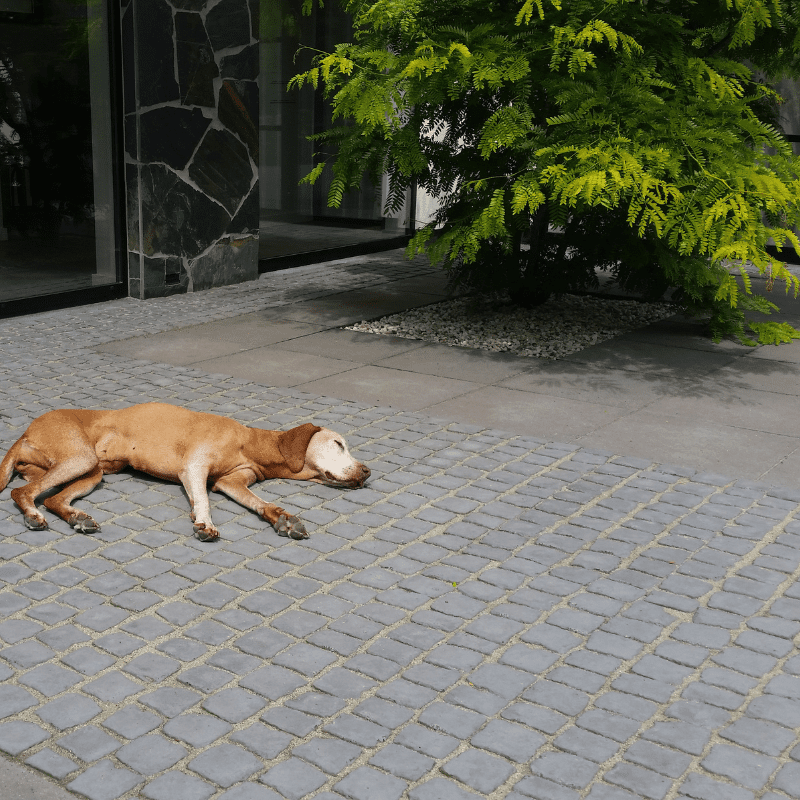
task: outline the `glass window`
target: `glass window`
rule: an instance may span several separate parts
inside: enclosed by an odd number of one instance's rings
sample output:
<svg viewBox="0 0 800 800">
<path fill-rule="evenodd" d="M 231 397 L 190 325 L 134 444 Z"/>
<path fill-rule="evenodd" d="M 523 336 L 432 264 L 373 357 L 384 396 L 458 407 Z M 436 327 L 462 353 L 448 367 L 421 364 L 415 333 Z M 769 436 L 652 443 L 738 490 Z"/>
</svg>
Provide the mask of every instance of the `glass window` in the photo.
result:
<svg viewBox="0 0 800 800">
<path fill-rule="evenodd" d="M 115 246 L 115 216 L 112 173 L 113 166 L 111 92 L 107 11 L 104 0 L 0 0 L 0 301 L 34 297 L 112 284 L 118 281 Z"/>
</svg>

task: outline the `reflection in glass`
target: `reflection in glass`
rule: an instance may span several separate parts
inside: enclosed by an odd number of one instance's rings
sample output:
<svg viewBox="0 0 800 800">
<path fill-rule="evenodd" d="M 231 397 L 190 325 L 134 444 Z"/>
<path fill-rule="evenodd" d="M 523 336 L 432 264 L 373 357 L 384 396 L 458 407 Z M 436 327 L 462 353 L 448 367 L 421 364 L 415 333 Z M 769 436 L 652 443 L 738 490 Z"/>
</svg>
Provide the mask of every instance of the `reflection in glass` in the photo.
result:
<svg viewBox="0 0 800 800">
<path fill-rule="evenodd" d="M 106 10 L 101 0 L 0 0 L 0 301 L 37 296 L 113 283 L 118 279 L 115 265 L 109 60 Z"/>
<path fill-rule="evenodd" d="M 364 180 L 360 191 L 347 193 L 340 208 L 329 208 L 326 201 L 330 178 L 328 172 L 312 187 L 298 182 L 314 167 L 314 146 L 306 137 L 331 127 L 331 107 L 309 87 L 287 91 L 287 85 L 292 76 L 306 69 L 311 56 L 310 51 L 297 51 L 301 44 L 329 52 L 338 43 L 352 38 L 350 18 L 336 7 L 334 0 L 323 5 L 315 3 L 311 16 L 300 14 L 301 0 L 261 0 L 260 131 L 260 260 L 371 242 L 380 242 L 405 231 L 383 217 L 380 188 Z"/>
</svg>

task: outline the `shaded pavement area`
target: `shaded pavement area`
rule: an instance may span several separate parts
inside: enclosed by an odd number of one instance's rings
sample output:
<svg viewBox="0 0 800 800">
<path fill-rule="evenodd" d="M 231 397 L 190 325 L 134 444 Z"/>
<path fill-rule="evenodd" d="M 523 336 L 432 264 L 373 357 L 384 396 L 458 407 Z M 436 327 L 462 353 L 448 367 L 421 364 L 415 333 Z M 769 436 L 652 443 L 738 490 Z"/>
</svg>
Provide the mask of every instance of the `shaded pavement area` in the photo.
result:
<svg viewBox="0 0 800 800">
<path fill-rule="evenodd" d="M 32 419 L 52 407 L 117 407 L 154 399 L 224 414 L 256 427 L 285 428 L 309 421 L 339 430 L 374 473 L 366 488 L 349 491 L 298 482 L 269 480 L 254 489 L 302 517 L 312 536 L 301 543 L 280 538 L 253 514 L 215 493 L 211 510 L 222 540 L 208 545 L 193 539 L 183 488 L 131 471 L 112 476 L 79 504 L 103 524 L 96 536 L 79 535 L 48 513 L 50 531 L 27 531 L 7 489 L 0 495 L 0 749 L 8 755 L 0 771 L 3 797 L 185 800 L 340 800 L 463 800 L 477 797 L 548 800 L 774 800 L 800 797 L 800 588 L 800 522 L 797 517 L 796 347 L 751 349 L 703 341 L 687 321 L 668 320 L 550 364 L 337 330 L 332 327 L 442 298 L 442 280 L 425 265 L 384 254 L 269 275 L 249 284 L 155 301 L 127 300 L 0 321 L 0 445 L 5 451 Z"/>
</svg>

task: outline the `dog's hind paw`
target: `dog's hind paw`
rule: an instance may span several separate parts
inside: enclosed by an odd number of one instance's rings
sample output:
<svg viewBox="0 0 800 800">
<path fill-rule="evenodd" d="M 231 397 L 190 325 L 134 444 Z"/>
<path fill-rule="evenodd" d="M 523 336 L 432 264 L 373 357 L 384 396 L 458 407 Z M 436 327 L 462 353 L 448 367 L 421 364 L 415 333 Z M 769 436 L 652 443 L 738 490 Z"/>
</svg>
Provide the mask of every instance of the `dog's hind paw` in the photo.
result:
<svg viewBox="0 0 800 800">
<path fill-rule="evenodd" d="M 210 542 L 218 540 L 220 535 L 218 530 L 212 526 L 207 526 L 203 523 L 194 522 L 193 529 L 197 538 L 203 542 Z"/>
<path fill-rule="evenodd" d="M 48 525 L 46 519 L 40 514 L 35 515 L 31 514 L 24 514 L 24 522 L 27 528 L 34 530 L 44 530 L 48 529 Z"/>
<path fill-rule="evenodd" d="M 100 530 L 100 526 L 90 515 L 80 512 L 69 517 L 68 524 L 77 531 L 87 534 L 93 534 Z"/>
<path fill-rule="evenodd" d="M 282 536 L 287 536 L 297 540 L 310 538 L 302 522 L 296 516 L 288 514 L 281 514 L 274 526 L 278 534 Z"/>
</svg>

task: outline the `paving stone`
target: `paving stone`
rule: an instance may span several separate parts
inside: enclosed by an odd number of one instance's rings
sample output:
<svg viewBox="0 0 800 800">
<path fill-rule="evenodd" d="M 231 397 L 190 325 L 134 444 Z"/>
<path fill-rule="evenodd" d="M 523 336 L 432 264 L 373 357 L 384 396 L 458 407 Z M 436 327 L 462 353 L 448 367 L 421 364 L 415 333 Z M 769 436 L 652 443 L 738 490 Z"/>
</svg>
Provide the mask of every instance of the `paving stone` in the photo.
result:
<svg viewBox="0 0 800 800">
<path fill-rule="evenodd" d="M 281 797 L 291 800 L 298 800 L 322 786 L 327 779 L 324 773 L 313 766 L 297 758 L 290 758 L 269 769 L 260 779 L 267 784 L 277 790 Z"/>
<path fill-rule="evenodd" d="M 94 696 L 103 701 L 116 703 L 121 702 L 142 689 L 141 684 L 135 682 L 118 672 L 114 671 L 105 674 L 84 686 L 83 691 Z"/>
<path fill-rule="evenodd" d="M 534 754 L 546 741 L 545 737 L 522 726 L 502 720 L 493 720 L 471 738 L 471 744 L 475 747 L 490 751 L 519 763 L 523 763 L 531 759 Z"/>
<path fill-rule="evenodd" d="M 716 744 L 700 764 L 711 773 L 724 776 L 750 789 L 759 790 L 766 784 L 778 764 L 775 759 L 762 755 L 757 755 L 742 748 L 730 745 Z"/>
<path fill-rule="evenodd" d="M 128 739 L 134 739 L 152 731 L 161 724 L 160 718 L 150 712 L 142 711 L 132 706 L 127 706 L 113 714 L 101 723 L 105 727 Z"/>
<path fill-rule="evenodd" d="M 153 653 L 145 653 L 135 658 L 124 667 L 125 671 L 145 681 L 161 681 L 178 670 L 181 666 L 180 661 Z"/>
<path fill-rule="evenodd" d="M 358 758 L 362 751 L 361 747 L 336 739 L 315 737 L 307 742 L 293 749 L 292 753 L 316 766 L 331 775 L 340 775 L 348 765 Z"/>
<path fill-rule="evenodd" d="M 195 748 L 206 747 L 233 729 L 232 726 L 225 722 L 209 714 L 189 713 L 171 719 L 164 726 L 164 733 L 175 739 L 185 742 Z"/>
<path fill-rule="evenodd" d="M 553 740 L 554 744 L 562 750 L 566 751 L 598 763 L 603 763 L 612 757 L 619 749 L 618 743 L 613 740 L 579 728 L 572 727 Z"/>
<path fill-rule="evenodd" d="M 456 784 L 444 778 L 435 777 L 421 784 L 410 791 L 409 796 L 410 800 L 474 800 L 481 796 L 463 789 Z"/>
<path fill-rule="evenodd" d="M 153 800 L 206 800 L 217 791 L 216 787 L 198 778 L 175 771 L 165 773 L 152 781 L 141 791 L 142 795 Z"/>
<path fill-rule="evenodd" d="M 21 721 L 13 721 L 0 724 L 0 751 L 16 756 L 31 747 L 44 741 L 50 737 L 49 733 L 34 723 Z"/>
<path fill-rule="evenodd" d="M 82 647 L 62 657 L 61 661 L 82 674 L 92 676 L 106 668 L 115 662 L 115 658 L 99 652 L 92 647 Z"/>
<path fill-rule="evenodd" d="M 399 777 L 412 781 L 416 781 L 426 774 L 435 763 L 432 759 L 397 744 L 388 744 L 377 752 L 371 759 L 369 763 L 381 768 Z"/>
<path fill-rule="evenodd" d="M 65 669 L 54 664 L 43 664 L 28 672 L 19 678 L 19 683 L 35 689 L 47 697 L 52 697 L 70 688 L 82 680 L 81 676 L 71 670 Z"/>
<path fill-rule="evenodd" d="M 754 800 L 754 794 L 746 789 L 735 786 L 728 782 L 718 781 L 707 776 L 694 773 L 689 775 L 680 788 L 687 795 L 698 800 Z"/>
<path fill-rule="evenodd" d="M 197 703 L 203 697 L 198 693 L 188 689 L 164 687 L 139 697 L 140 702 L 169 718 L 175 717 Z"/>
<path fill-rule="evenodd" d="M 67 785 L 68 789 L 83 795 L 92 800 L 114 800 L 143 782 L 142 776 L 123 768 L 117 768 L 108 760 L 102 760 L 93 765 Z"/>
<path fill-rule="evenodd" d="M 86 723 L 101 712 L 100 706 L 92 700 L 82 695 L 74 694 L 68 694 L 40 706 L 35 713 L 44 721 L 54 726 L 59 730 L 63 730 Z M 0 687 L 0 689 L 7 688 L 18 688 L 16 687 Z"/>
<path fill-rule="evenodd" d="M 243 745 L 263 759 L 273 759 L 286 750 L 293 737 L 284 733 L 273 730 L 260 723 L 255 723 L 231 735 L 231 739 Z"/>
<path fill-rule="evenodd" d="M 26 759 L 26 763 L 47 774 L 60 780 L 64 778 L 71 773 L 78 769 L 78 764 L 70 759 L 63 756 L 55 752 L 49 748 L 44 748 L 33 755 Z"/>
<path fill-rule="evenodd" d="M 591 762 L 573 755 L 555 752 L 548 752 L 534 759 L 529 766 L 534 774 L 565 785 L 572 788 L 583 789 L 591 782 L 598 770 L 597 765 Z"/>
<path fill-rule="evenodd" d="M 66 749 L 86 762 L 96 761 L 118 749 L 122 743 L 95 726 L 89 725 L 64 736 L 57 740 L 57 744 Z"/>
</svg>

